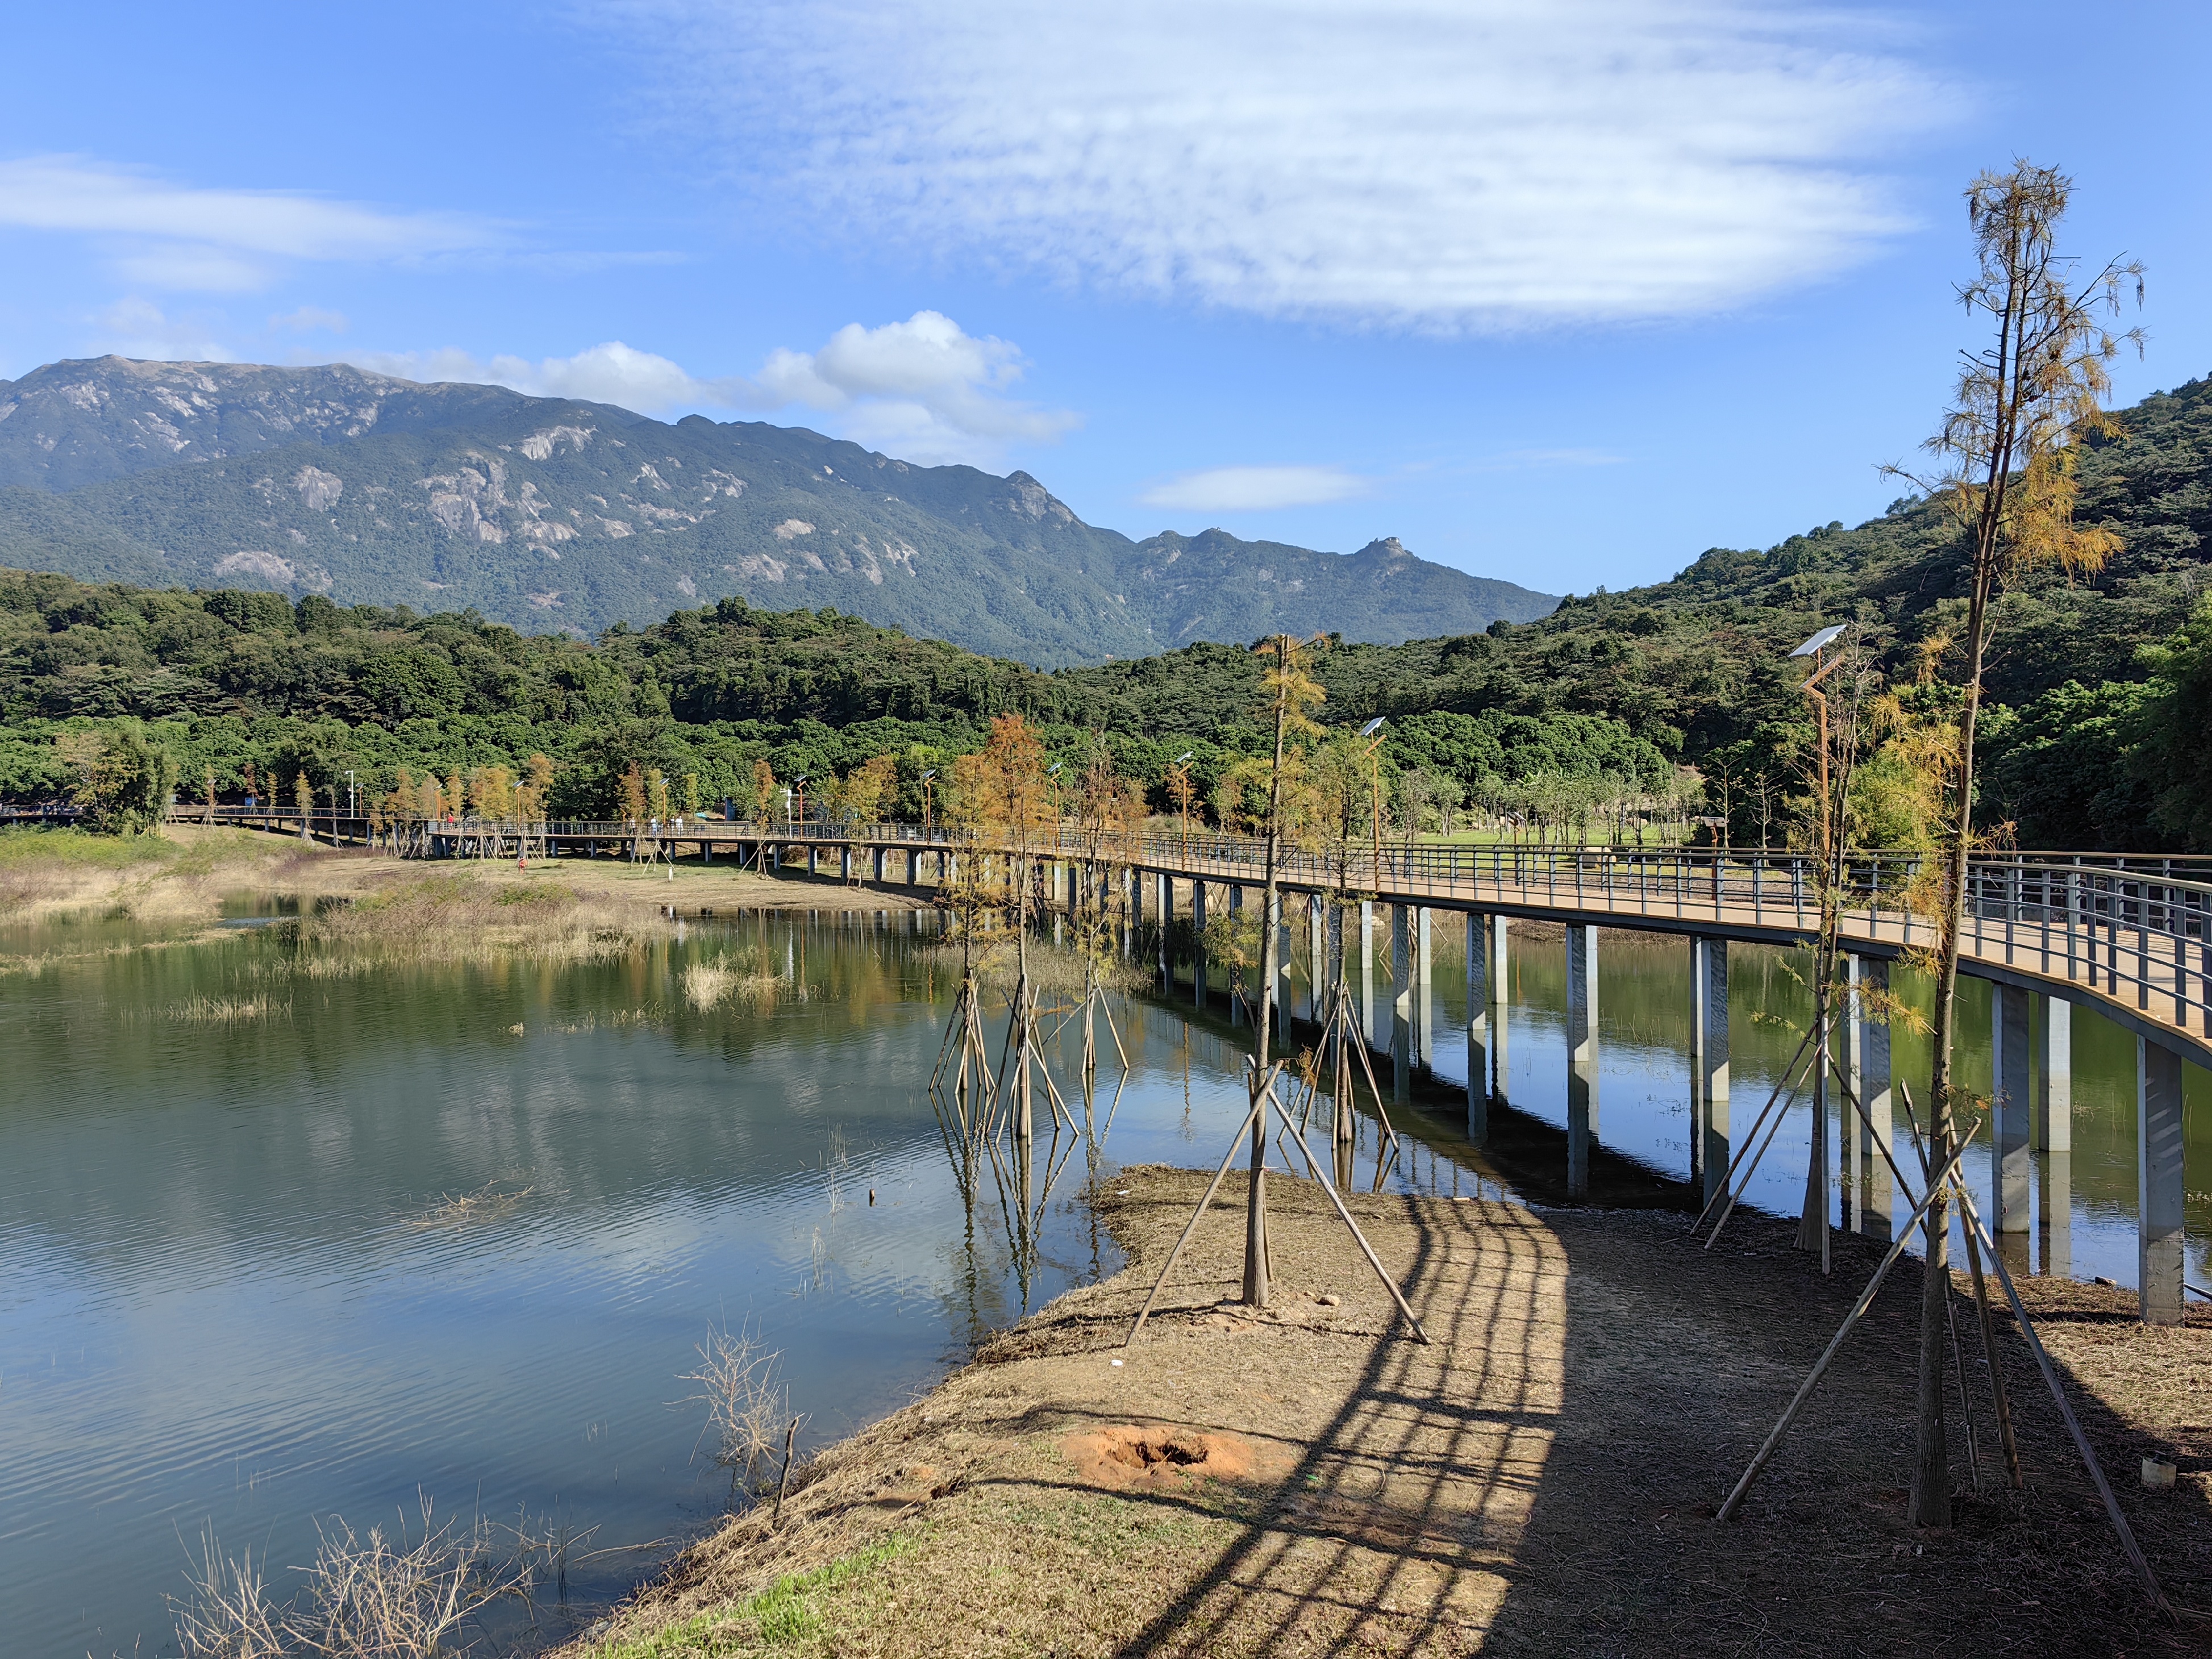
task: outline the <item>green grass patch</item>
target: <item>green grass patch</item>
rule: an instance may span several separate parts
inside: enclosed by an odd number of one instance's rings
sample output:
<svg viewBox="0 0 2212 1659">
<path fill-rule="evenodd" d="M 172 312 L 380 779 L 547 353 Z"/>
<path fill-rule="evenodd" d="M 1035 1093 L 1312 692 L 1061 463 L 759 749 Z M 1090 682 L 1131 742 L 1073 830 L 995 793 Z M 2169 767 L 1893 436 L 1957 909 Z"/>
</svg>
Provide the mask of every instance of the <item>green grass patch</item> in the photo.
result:
<svg viewBox="0 0 2212 1659">
<path fill-rule="evenodd" d="M 61 866 L 73 868 L 122 870 L 170 863 L 178 857 L 180 848 L 156 833 L 121 836 L 93 834 L 74 827 L 18 825 L 0 829 L 0 866 Z"/>
<path fill-rule="evenodd" d="M 591 1650 L 591 1659 L 682 1659 L 795 1648 L 823 1633 L 826 1624 L 816 1598 L 849 1583 L 912 1551 L 916 1541 L 906 1534 L 894 1534 L 878 1542 L 809 1571 L 785 1576 L 758 1593 L 731 1606 L 706 1611 L 648 1635 L 601 1644 Z"/>
</svg>

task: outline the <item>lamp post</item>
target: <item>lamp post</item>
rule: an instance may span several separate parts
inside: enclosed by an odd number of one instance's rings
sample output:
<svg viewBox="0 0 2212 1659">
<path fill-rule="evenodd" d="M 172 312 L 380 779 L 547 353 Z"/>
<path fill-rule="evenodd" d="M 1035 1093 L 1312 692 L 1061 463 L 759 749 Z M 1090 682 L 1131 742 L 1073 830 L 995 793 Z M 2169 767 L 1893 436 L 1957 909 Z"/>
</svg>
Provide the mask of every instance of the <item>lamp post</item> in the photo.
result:
<svg viewBox="0 0 2212 1659">
<path fill-rule="evenodd" d="M 803 823 L 806 819 L 806 809 L 804 790 L 809 778 L 805 774 L 794 780 L 797 794 L 797 814 L 796 822 Z"/>
<path fill-rule="evenodd" d="M 352 769 L 347 769 L 349 805 L 348 817 L 352 818 L 357 816 L 356 799 L 356 774 Z"/>
<path fill-rule="evenodd" d="M 1811 671 L 1800 686 L 1817 711 L 1819 755 L 1818 775 L 1819 804 L 1817 849 L 1820 860 L 1820 943 L 1816 961 L 1815 993 L 1816 1048 L 1814 1094 L 1806 1208 L 1799 1242 L 1802 1247 L 1818 1249 L 1823 1274 L 1831 1271 L 1831 1245 L 1828 1212 L 1828 1140 L 1827 1102 L 1832 1040 L 1831 1001 L 1834 972 L 1840 834 L 1830 777 L 1828 700 L 1818 684 L 1844 660 L 1841 652 L 1822 658 L 1844 631 L 1841 624 L 1820 629 L 1790 653 L 1790 659 L 1809 659 Z"/>
<path fill-rule="evenodd" d="M 1367 756 L 1370 763 L 1370 799 L 1373 828 L 1372 854 L 1376 882 L 1379 886 L 1382 865 L 1382 844 L 1380 823 L 1379 750 L 1382 739 L 1378 734 L 1385 723 L 1385 717 L 1376 717 L 1361 727 L 1358 735 L 1362 739 L 1369 739 Z"/>
<path fill-rule="evenodd" d="M 924 770 L 920 780 L 924 795 L 925 804 L 925 841 L 931 839 L 933 821 L 933 781 L 936 775 L 935 769 Z"/>
<path fill-rule="evenodd" d="M 1187 856 L 1188 832 L 1188 811 L 1191 792 L 1187 764 L 1193 759 L 1193 751 L 1186 750 L 1169 767 L 1171 791 L 1175 795 L 1180 808 L 1182 823 L 1182 851 Z"/>
</svg>

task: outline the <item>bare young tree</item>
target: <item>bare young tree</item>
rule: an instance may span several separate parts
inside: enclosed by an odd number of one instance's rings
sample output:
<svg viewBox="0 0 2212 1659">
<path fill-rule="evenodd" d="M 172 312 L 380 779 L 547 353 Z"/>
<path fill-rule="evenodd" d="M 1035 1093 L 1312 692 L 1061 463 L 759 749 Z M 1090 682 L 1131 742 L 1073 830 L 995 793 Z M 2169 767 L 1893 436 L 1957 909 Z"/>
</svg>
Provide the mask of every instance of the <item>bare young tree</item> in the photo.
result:
<svg viewBox="0 0 2212 1659">
<path fill-rule="evenodd" d="M 2130 286 L 2141 304 L 2143 268 L 2139 261 L 2115 259 L 2080 282 L 2075 260 L 2059 253 L 2056 239 L 2073 186 L 2063 173 L 2018 160 L 2008 172 L 1981 173 L 1965 191 L 1978 270 L 1957 293 L 1969 316 L 1988 319 L 1996 336 L 1986 348 L 1964 353 L 1954 405 L 1926 447 L 1943 464 L 1940 474 L 1926 481 L 1890 468 L 1948 504 L 1968 544 L 1970 593 L 1956 738 L 1943 762 L 1946 809 L 1937 893 L 1929 1167 L 1942 1169 L 1954 1146 L 1953 1036 L 1965 890 L 1972 827 L 1976 734 L 1985 659 L 1996 623 L 1991 600 L 2001 581 L 2027 570 L 2055 566 L 2073 575 L 2095 572 L 2119 544 L 2111 532 L 2075 526 L 2077 441 L 2111 428 L 2107 366 L 2124 344 L 2142 344 L 2139 328 L 2116 333 L 2100 319 L 2118 314 Z M 1918 1375 L 1918 1425 L 1909 1517 L 1918 1526 L 1948 1526 L 1952 1507 L 1942 1389 L 1948 1286 L 1947 1203 L 1939 1195 L 1929 1211 Z"/>
</svg>

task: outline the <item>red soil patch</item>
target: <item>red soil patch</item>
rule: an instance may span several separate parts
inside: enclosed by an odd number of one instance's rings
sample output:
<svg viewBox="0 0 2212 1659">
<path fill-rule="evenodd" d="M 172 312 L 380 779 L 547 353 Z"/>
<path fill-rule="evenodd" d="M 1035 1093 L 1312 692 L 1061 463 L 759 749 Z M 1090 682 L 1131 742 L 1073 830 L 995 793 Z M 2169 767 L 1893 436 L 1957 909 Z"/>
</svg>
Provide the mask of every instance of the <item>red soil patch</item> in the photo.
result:
<svg viewBox="0 0 2212 1659">
<path fill-rule="evenodd" d="M 1247 1480 L 1253 1476 L 1257 1455 L 1252 1443 L 1242 1437 L 1153 1425 L 1130 1425 L 1069 1436 L 1062 1443 L 1062 1452 L 1080 1476 L 1091 1484 L 1121 1488 L 1142 1485 L 1182 1485 L 1195 1480 Z"/>
</svg>

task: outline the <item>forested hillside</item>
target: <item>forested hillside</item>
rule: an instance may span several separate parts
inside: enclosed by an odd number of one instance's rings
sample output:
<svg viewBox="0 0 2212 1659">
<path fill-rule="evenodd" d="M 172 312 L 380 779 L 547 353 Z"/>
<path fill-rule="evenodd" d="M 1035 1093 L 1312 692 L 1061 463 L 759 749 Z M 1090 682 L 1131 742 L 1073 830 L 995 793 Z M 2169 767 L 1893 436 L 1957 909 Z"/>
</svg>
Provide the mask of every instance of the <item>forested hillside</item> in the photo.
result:
<svg viewBox="0 0 2212 1659">
<path fill-rule="evenodd" d="M 1018 708 L 1042 725 L 1056 756 L 1078 759 L 1096 737 L 1164 808 L 1167 766 L 1187 749 L 1202 797 L 1237 756 L 1261 752 L 1255 659 L 1244 647 L 1203 643 L 1164 655 L 1047 673 L 828 611 L 764 611 L 731 599 L 586 641 L 520 633 L 469 613 L 436 615 L 264 593 L 137 590 L 13 573 L 0 580 L 0 789 L 20 799 L 68 786 L 54 734 L 92 722 L 136 720 L 179 758 L 191 798 L 207 769 L 234 794 L 249 763 L 328 788 L 348 769 L 380 788 L 398 765 L 450 773 L 550 757 L 559 811 L 603 811 L 629 763 L 697 778 L 704 798 L 742 794 L 756 760 L 820 780 L 892 754 L 912 811 L 921 770 L 978 742 L 990 714 Z M 1384 714 L 1388 777 L 1419 773 L 1429 799 L 1522 807 L 1545 781 L 1587 780 L 1583 801 L 1663 797 L 1690 766 L 1738 841 L 1781 836 L 1808 726 L 1788 650 L 1823 623 L 1850 622 L 1877 691 L 1944 672 L 1963 610 L 1958 533 L 1936 506 L 1911 500 L 1856 530 L 1832 523 L 1764 550 L 1709 550 L 1668 583 L 1570 599 L 1543 620 L 1394 647 L 1331 641 L 1316 655 L 1328 721 L 1340 727 Z M 2039 848 L 2212 848 L 2212 600 L 2203 596 L 2204 534 L 2212 528 L 2212 385 L 2199 380 L 2126 411 L 2124 434 L 2084 455 L 2081 519 L 2116 531 L 2124 549 L 2093 582 L 2035 579 L 2005 593 L 1993 663 L 1983 819 Z M 1877 763 L 1863 834 L 1909 845 L 1927 828 L 1881 797 Z"/>
</svg>

